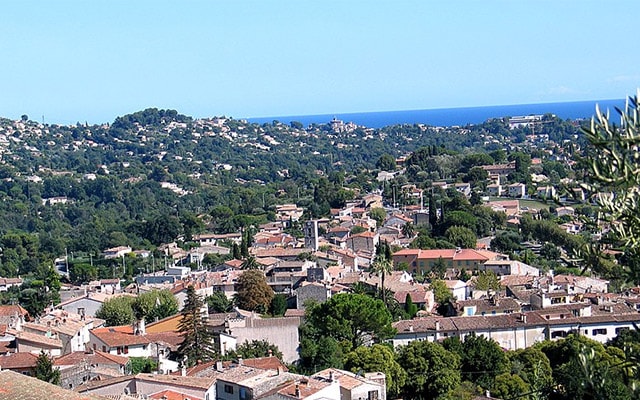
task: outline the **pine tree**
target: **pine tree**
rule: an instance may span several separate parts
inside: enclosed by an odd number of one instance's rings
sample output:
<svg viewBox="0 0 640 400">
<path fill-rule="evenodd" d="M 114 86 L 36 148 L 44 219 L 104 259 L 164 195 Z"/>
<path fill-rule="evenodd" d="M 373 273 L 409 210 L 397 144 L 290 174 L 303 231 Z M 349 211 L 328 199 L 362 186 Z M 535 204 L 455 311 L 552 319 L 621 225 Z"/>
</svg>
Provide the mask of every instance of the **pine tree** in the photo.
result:
<svg viewBox="0 0 640 400">
<path fill-rule="evenodd" d="M 178 349 L 178 353 L 187 358 L 187 365 L 193 365 L 199 360 L 204 362 L 212 360 L 217 356 L 217 352 L 214 347 L 213 338 L 212 334 L 207 330 L 205 319 L 201 314 L 201 309 L 204 303 L 202 297 L 196 293 L 193 286 L 187 287 L 187 297 L 181 313 L 182 317 L 178 326 L 178 330 L 183 338 L 183 340 Z"/>
<path fill-rule="evenodd" d="M 36 361 L 35 376 L 39 379 L 46 382 L 56 385 L 60 384 L 60 371 L 58 368 L 54 368 L 52 360 L 47 354 L 41 351 Z"/>
</svg>

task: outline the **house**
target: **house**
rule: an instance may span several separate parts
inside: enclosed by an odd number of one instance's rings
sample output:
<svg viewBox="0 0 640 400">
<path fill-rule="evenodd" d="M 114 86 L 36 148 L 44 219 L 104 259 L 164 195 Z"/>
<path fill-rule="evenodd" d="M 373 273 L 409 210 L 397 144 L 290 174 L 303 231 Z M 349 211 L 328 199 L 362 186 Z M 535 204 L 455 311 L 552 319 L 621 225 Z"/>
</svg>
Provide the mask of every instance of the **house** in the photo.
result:
<svg viewBox="0 0 640 400">
<path fill-rule="evenodd" d="M 282 205 L 276 205 L 276 221 L 282 221 L 283 224 L 288 227 L 291 222 L 297 222 L 302 216 L 304 212 L 304 209 L 293 204 L 286 204 Z"/>
<path fill-rule="evenodd" d="M 538 198 L 545 199 L 551 199 L 556 197 L 556 190 L 554 186 L 541 186 L 536 189 L 536 195 Z"/>
<path fill-rule="evenodd" d="M 508 297 L 501 297 L 497 295 L 492 296 L 479 299 L 474 299 L 459 301 L 457 302 L 457 306 L 461 312 L 461 316 L 488 315 L 495 315 L 508 314 L 521 311 L 521 305 L 515 300 Z"/>
<path fill-rule="evenodd" d="M 569 216 L 573 216 L 575 213 L 575 209 L 572 207 L 567 206 L 565 207 L 560 207 L 556 208 L 555 212 L 558 217 Z"/>
<path fill-rule="evenodd" d="M 494 272 L 498 276 L 509 275 L 532 276 L 540 276 L 540 272 L 539 269 L 519 261 L 511 260 L 488 260 L 482 264 L 481 270 Z"/>
<path fill-rule="evenodd" d="M 0 325 L 5 325 L 10 328 L 17 329 L 22 325 L 29 316 L 28 311 L 19 305 L 0 305 Z"/>
<path fill-rule="evenodd" d="M 341 399 L 340 386 L 337 381 L 318 377 L 308 377 L 278 370 L 274 371 L 253 368 L 240 364 L 233 368 L 226 369 L 216 376 L 216 399 L 223 400 L 231 400 L 256 398 L 271 400 L 291 398 L 312 400 L 329 399 Z"/>
<path fill-rule="evenodd" d="M 299 334 L 298 329 L 302 319 L 293 317 L 289 318 L 280 317 L 272 318 L 264 318 L 254 313 L 236 309 L 232 316 L 225 314 L 215 318 L 214 314 L 210 314 L 207 323 L 211 330 L 220 334 L 219 350 L 222 355 L 247 341 L 258 340 L 265 340 L 277 346 L 283 354 L 283 361 L 291 363 L 298 359 Z"/>
<path fill-rule="evenodd" d="M 337 382 L 340 387 L 340 400 L 348 400 L 371 399 L 386 400 L 386 376 L 382 373 L 368 373 L 364 375 L 333 368 L 328 368 L 312 375 L 311 378 L 320 379 L 329 382 Z"/>
<path fill-rule="evenodd" d="M 508 192 L 507 194 L 509 197 L 520 198 L 524 197 L 526 194 L 526 185 L 522 183 L 514 183 L 510 185 L 508 185 Z"/>
<path fill-rule="evenodd" d="M 0 357 L 0 370 L 10 370 L 22 374 L 30 376 L 34 376 L 38 358 L 38 354 L 27 352 L 20 352 L 18 353 L 10 353 Z"/>
<path fill-rule="evenodd" d="M 23 279 L 18 277 L 19 278 L 0 278 L 0 292 L 8 291 L 11 287 L 18 286 L 22 285 L 23 281 Z"/>
<path fill-rule="evenodd" d="M 486 194 L 489 196 L 498 197 L 502 196 L 503 192 L 503 186 L 499 184 L 491 184 L 486 186 Z"/>
<path fill-rule="evenodd" d="M 393 326 L 398 332 L 392 340 L 394 347 L 405 345 L 415 340 L 435 341 L 454 336 L 463 339 L 471 333 L 496 341 L 505 350 L 523 349 L 545 340 L 555 340 L 566 337 L 569 333 L 576 332 L 604 344 L 615 337 L 624 329 L 631 329 L 640 322 L 640 314 L 634 309 L 620 305 L 613 312 L 611 308 L 594 309 L 591 305 L 582 304 L 571 308 L 564 307 L 519 313 L 517 312 L 498 315 L 485 315 L 449 317 L 426 317 L 395 322 Z"/>
<path fill-rule="evenodd" d="M 60 353 L 51 355 L 60 355 L 84 350 L 86 345 L 89 341 L 90 335 L 90 330 L 102 325 L 104 321 L 101 320 L 62 310 L 53 310 L 45 315 L 38 318 L 34 321 L 23 323 L 17 338 L 26 340 L 31 339 L 29 335 L 59 341 L 61 346 Z"/>
<path fill-rule="evenodd" d="M 127 246 L 117 246 L 119 247 L 110 248 L 103 251 L 103 256 L 107 259 L 111 259 L 121 257 L 132 252 L 132 251 L 131 247 Z"/>
<path fill-rule="evenodd" d="M 456 280 L 444 280 L 445 284 L 451 291 L 453 296 L 459 301 L 467 299 L 469 294 L 469 288 L 466 282 L 460 280 L 454 279 Z"/>
<path fill-rule="evenodd" d="M 79 386 L 91 380 L 111 378 L 128 374 L 130 370 L 130 360 L 126 357 L 119 356 L 97 351 L 89 350 L 91 351 L 77 351 L 62 356 L 55 359 L 53 364 L 61 371 L 61 386 L 66 387 L 71 389 Z"/>
<path fill-rule="evenodd" d="M 326 283 L 314 282 L 303 282 L 300 286 L 295 289 L 296 301 L 296 309 L 304 309 L 306 301 L 312 300 L 317 303 L 322 303 L 328 300 L 331 296 L 331 289 Z"/>
<path fill-rule="evenodd" d="M 487 206 L 491 208 L 494 211 L 499 212 L 503 212 L 509 217 L 516 216 L 520 214 L 520 208 L 518 200 L 503 200 L 501 201 L 494 201 L 487 203 Z"/>
<path fill-rule="evenodd" d="M 346 238 L 345 242 L 347 248 L 352 250 L 356 252 L 360 250 L 364 250 L 375 251 L 377 245 L 379 241 L 379 235 L 374 232 L 363 232 L 358 234 L 352 235 Z"/>
<path fill-rule="evenodd" d="M 470 183 L 455 183 L 454 186 L 455 190 L 467 197 L 471 196 L 471 187 Z"/>
<path fill-rule="evenodd" d="M 490 175 L 494 174 L 501 175 L 509 175 L 510 173 L 515 171 L 515 162 L 511 162 L 506 164 L 500 164 L 488 165 L 480 166 Z"/>
<path fill-rule="evenodd" d="M 152 355 L 150 349 L 151 339 L 144 334 L 134 334 L 133 327 L 129 325 L 119 326 L 99 328 L 91 330 L 90 333 L 89 348 L 98 351 L 114 355 L 122 355 L 128 357 L 149 357 Z"/>
<path fill-rule="evenodd" d="M 416 286 L 414 290 L 400 290 L 394 291 L 394 298 L 403 308 L 406 303 L 407 295 L 409 295 L 413 304 L 417 306 L 418 310 L 422 310 L 431 311 L 435 303 L 433 291 L 429 290 L 425 290 L 423 286 Z"/>
<path fill-rule="evenodd" d="M 136 396 L 132 398 L 153 398 L 160 399 L 169 392 L 180 394 L 180 399 L 203 400 L 212 400 L 216 399 L 215 390 L 215 377 L 202 377 L 180 376 L 144 373 L 139 374 L 94 381 L 89 382 L 77 388 L 76 391 L 85 396 L 89 395 L 100 396 L 99 398 L 119 398 L 124 395 L 131 396 Z"/>
<path fill-rule="evenodd" d="M 23 399 L 27 400 L 34 399 L 53 399 L 76 400 L 104 400 L 102 396 L 97 396 L 77 393 L 26 375 L 3 368 L 0 372 L 0 386 L 2 390 L 1 398 L 6 399 Z"/>
<path fill-rule="evenodd" d="M 101 308 L 105 301 L 118 296 L 123 295 L 131 296 L 130 294 L 108 295 L 110 294 L 90 292 L 85 294 L 84 296 L 74 297 L 62 302 L 55 307 L 69 313 L 73 313 L 87 317 L 95 317 L 96 312 Z"/>
<path fill-rule="evenodd" d="M 8 330 L 7 332 L 15 337 L 16 351 L 20 353 L 29 352 L 38 354 L 43 352 L 52 357 L 63 355 L 63 342 L 54 334 L 38 334 L 24 331 Z"/>
<path fill-rule="evenodd" d="M 446 268 L 451 268 L 469 270 L 473 270 L 479 268 L 487 261 L 500 258 L 500 254 L 487 251 L 468 249 L 437 249 L 433 250 L 411 249 L 403 249 L 393 254 L 392 258 L 395 266 L 398 267 L 400 263 L 406 263 L 408 266 L 408 271 L 414 274 L 424 274 L 430 271 L 436 263 L 443 262 Z"/>
</svg>

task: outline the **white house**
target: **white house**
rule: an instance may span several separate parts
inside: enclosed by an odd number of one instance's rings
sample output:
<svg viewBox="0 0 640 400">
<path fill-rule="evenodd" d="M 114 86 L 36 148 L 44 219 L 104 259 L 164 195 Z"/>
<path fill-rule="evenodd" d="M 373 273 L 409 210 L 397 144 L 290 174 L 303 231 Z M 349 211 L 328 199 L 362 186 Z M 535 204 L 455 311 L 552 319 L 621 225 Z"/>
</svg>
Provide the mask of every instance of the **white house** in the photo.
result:
<svg viewBox="0 0 640 400">
<path fill-rule="evenodd" d="M 509 197 L 520 198 L 524 197 L 526 194 L 526 185 L 522 183 L 515 183 L 508 186 L 508 195 Z"/>
</svg>

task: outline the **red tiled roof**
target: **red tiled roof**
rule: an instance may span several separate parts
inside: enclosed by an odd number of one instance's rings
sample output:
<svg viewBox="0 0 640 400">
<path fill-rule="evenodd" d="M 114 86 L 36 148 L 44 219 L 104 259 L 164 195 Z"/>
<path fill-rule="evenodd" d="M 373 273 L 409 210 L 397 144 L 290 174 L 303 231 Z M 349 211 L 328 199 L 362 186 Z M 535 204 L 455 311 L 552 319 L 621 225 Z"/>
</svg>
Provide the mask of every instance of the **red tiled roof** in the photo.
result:
<svg viewBox="0 0 640 400">
<path fill-rule="evenodd" d="M 93 352 L 76 351 L 62 356 L 54 360 L 54 365 L 74 365 L 79 364 L 85 360 L 91 364 L 109 364 L 126 365 L 130 359 L 126 357 L 114 355 L 96 350 Z"/>
<path fill-rule="evenodd" d="M 12 371 L 5 370 L 0 372 L 0 399 L 24 400 L 33 399 L 64 400 L 94 400 L 105 399 L 105 397 L 88 394 L 82 394 L 67 390 L 55 385 Z"/>
<path fill-rule="evenodd" d="M 246 359 L 243 360 L 243 365 L 255 368 L 267 370 L 278 370 L 279 368 L 286 372 L 289 370 L 275 355 L 270 357 L 265 357 Z"/>
<path fill-rule="evenodd" d="M 119 326 L 117 327 L 113 327 L 99 328 L 91 330 L 90 333 L 106 344 L 112 347 L 136 345 L 145 345 L 152 342 L 147 335 L 134 335 L 131 326 Z"/>
<path fill-rule="evenodd" d="M 19 353 L 11 353 L 4 356 L 0 356 L 0 367 L 3 369 L 14 369 L 35 368 L 38 356 L 32 353 L 23 352 Z"/>
<path fill-rule="evenodd" d="M 163 391 L 150 395 L 146 398 L 151 399 L 177 400 L 183 400 L 187 399 L 194 400 L 201 400 L 202 398 L 191 395 L 189 395 L 171 390 L 163 390 Z"/>
<path fill-rule="evenodd" d="M 19 305 L 0 305 L 0 316 L 8 316 L 21 315 L 26 316 L 28 315 L 28 311 Z"/>
</svg>

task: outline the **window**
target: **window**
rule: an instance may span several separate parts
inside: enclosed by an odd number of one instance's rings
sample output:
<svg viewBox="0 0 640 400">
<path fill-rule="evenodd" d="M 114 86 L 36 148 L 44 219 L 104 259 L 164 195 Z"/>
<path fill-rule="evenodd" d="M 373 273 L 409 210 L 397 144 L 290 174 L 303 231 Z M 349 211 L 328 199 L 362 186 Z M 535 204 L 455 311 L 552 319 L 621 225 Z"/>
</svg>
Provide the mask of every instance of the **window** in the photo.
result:
<svg viewBox="0 0 640 400">
<path fill-rule="evenodd" d="M 94 351 L 96 350 L 97 346 L 94 342 L 92 346 L 92 347 Z"/>
<path fill-rule="evenodd" d="M 103 345 L 102 347 L 102 351 L 105 352 L 107 351 L 106 348 L 107 347 Z"/>
<path fill-rule="evenodd" d="M 368 392 L 368 400 L 378 400 L 378 391 L 374 390 Z"/>
<path fill-rule="evenodd" d="M 128 354 L 129 350 L 128 346 L 124 346 L 124 354 Z"/>
<path fill-rule="evenodd" d="M 122 354 L 122 347 L 117 347 L 117 354 L 120 355 Z"/>
<path fill-rule="evenodd" d="M 229 394 L 233 394 L 234 392 L 233 388 L 234 389 L 232 385 L 225 384 L 224 387 L 224 392 Z"/>
<path fill-rule="evenodd" d="M 606 335 L 607 333 L 607 329 L 605 328 L 601 328 L 597 329 L 593 329 L 592 331 L 592 335 L 594 336 L 599 335 Z"/>
</svg>

